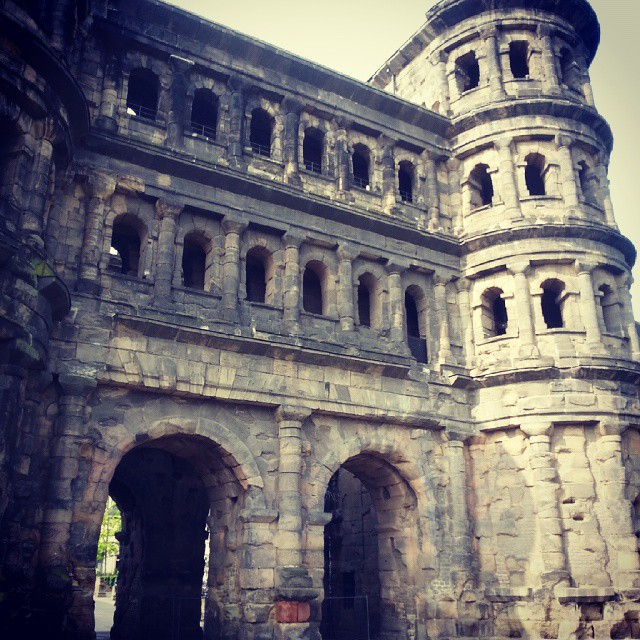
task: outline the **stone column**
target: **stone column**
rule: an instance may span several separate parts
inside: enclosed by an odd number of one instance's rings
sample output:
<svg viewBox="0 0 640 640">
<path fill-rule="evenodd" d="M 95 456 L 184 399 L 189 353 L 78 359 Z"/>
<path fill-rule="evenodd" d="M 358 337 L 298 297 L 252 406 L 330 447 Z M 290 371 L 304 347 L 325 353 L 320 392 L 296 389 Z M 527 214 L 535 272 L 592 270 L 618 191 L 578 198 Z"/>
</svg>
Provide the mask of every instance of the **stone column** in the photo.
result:
<svg viewBox="0 0 640 640">
<path fill-rule="evenodd" d="M 598 318 L 597 305 L 593 285 L 591 273 L 595 265 L 578 262 L 576 262 L 576 267 L 578 274 L 578 283 L 580 295 L 580 299 L 581 313 L 586 334 L 588 348 L 591 353 L 604 353 L 600 324 Z"/>
<path fill-rule="evenodd" d="M 103 248 L 103 233 L 105 205 L 114 193 L 116 185 L 116 179 L 112 176 L 95 172 L 92 172 L 87 178 L 83 186 L 87 199 L 85 210 L 85 225 L 79 272 L 79 290 L 97 293 L 99 286 L 99 273 L 98 268 Z"/>
<path fill-rule="evenodd" d="M 284 270 L 284 309 L 283 318 L 288 331 L 291 333 L 298 333 L 300 329 L 299 325 L 300 309 L 301 287 L 301 268 L 299 258 L 299 249 L 304 239 L 291 233 L 286 233 L 283 238 L 285 247 Z"/>
<path fill-rule="evenodd" d="M 531 305 L 531 294 L 528 281 L 528 274 L 530 266 L 528 261 L 520 263 L 517 263 L 509 267 L 509 271 L 513 274 L 514 278 L 515 300 L 515 305 L 517 313 L 519 335 L 519 357 L 526 359 L 538 358 L 540 355 L 537 345 L 534 322 Z"/>
<path fill-rule="evenodd" d="M 587 56 L 584 51 L 580 51 L 576 57 L 576 62 L 580 71 L 580 86 L 586 102 L 588 106 L 595 108 L 595 101 L 589 73 L 589 67 L 587 61 Z"/>
<path fill-rule="evenodd" d="M 278 523 L 276 539 L 276 601 L 275 628 L 276 638 L 283 640 L 293 640 L 303 637 L 309 627 L 310 611 L 309 601 L 317 595 L 313 588 L 312 579 L 302 564 L 302 535 L 303 531 L 301 486 L 302 474 L 302 423 L 312 413 L 306 408 L 282 405 L 277 411 L 276 418 L 278 422 L 279 458 L 277 498 L 278 502 Z"/>
<path fill-rule="evenodd" d="M 358 255 L 358 251 L 351 245 L 345 243 L 339 246 L 337 254 L 340 261 L 339 266 L 338 308 L 338 313 L 340 320 L 340 326 L 343 331 L 353 331 L 355 322 L 354 296 L 353 293 L 354 287 L 352 269 L 352 262 Z"/>
<path fill-rule="evenodd" d="M 450 480 L 449 497 L 451 508 L 452 535 L 450 543 L 451 555 L 452 584 L 458 597 L 463 591 L 475 588 L 476 579 L 475 572 L 476 568 L 474 555 L 472 550 L 471 523 L 467 506 L 467 487 L 466 464 L 464 455 L 466 435 L 457 433 L 447 432 L 449 438 L 448 445 L 449 475 Z"/>
<path fill-rule="evenodd" d="M 517 185 L 515 164 L 513 159 L 512 140 L 507 138 L 503 138 L 496 141 L 495 144 L 499 157 L 499 171 L 501 179 L 502 195 L 506 209 L 506 215 L 512 219 L 519 219 L 523 217 L 520 206 L 520 202 Z"/>
<path fill-rule="evenodd" d="M 623 315 L 623 323 L 629 338 L 630 349 L 633 360 L 640 361 L 640 340 L 633 312 L 632 300 L 630 292 L 630 288 L 634 280 L 629 272 L 622 280 L 618 286 L 618 290 L 622 305 Z"/>
<path fill-rule="evenodd" d="M 158 246 L 154 292 L 156 303 L 162 305 L 171 304 L 171 297 L 175 258 L 175 244 L 177 228 L 177 219 L 185 206 L 177 202 L 163 199 L 159 199 L 156 203 L 156 211 L 160 219 L 158 238 Z"/>
<path fill-rule="evenodd" d="M 446 163 L 448 172 L 449 190 L 451 201 L 451 206 L 453 213 L 453 218 L 452 222 L 454 235 L 460 236 L 464 231 L 463 212 L 463 208 L 468 205 L 468 200 L 465 206 L 461 196 L 460 161 L 454 158 L 450 158 Z"/>
<path fill-rule="evenodd" d="M 456 281 L 456 286 L 458 294 L 458 301 L 461 317 L 466 366 L 469 368 L 473 368 L 475 364 L 475 349 L 473 333 L 473 325 L 471 316 L 470 293 L 471 283 L 468 278 L 463 277 Z"/>
<path fill-rule="evenodd" d="M 394 141 L 382 136 L 380 142 L 382 149 L 381 163 L 382 165 L 382 187 L 384 208 L 387 213 L 391 213 L 396 204 L 396 169 L 394 155 Z"/>
<path fill-rule="evenodd" d="M 542 564 L 540 575 L 543 586 L 551 587 L 561 583 L 568 585 L 569 577 L 559 500 L 559 492 L 560 486 L 551 445 L 551 437 L 554 426 L 550 423 L 533 423 L 520 426 L 522 430 L 529 438 L 529 462 L 532 478 L 531 492 L 536 510 L 536 519 Z"/>
<path fill-rule="evenodd" d="M 282 109 L 285 114 L 283 154 L 283 159 L 285 166 L 285 182 L 296 185 L 300 185 L 301 181 L 299 175 L 299 138 L 300 116 L 303 109 L 303 104 L 292 98 L 286 97 L 282 104 Z"/>
<path fill-rule="evenodd" d="M 399 344 L 404 344 L 404 290 L 402 284 L 402 274 L 406 267 L 391 263 L 387 265 L 389 297 L 389 315 L 391 320 L 390 337 L 391 342 Z"/>
<path fill-rule="evenodd" d="M 540 25 L 538 28 L 538 37 L 542 54 L 542 65 L 544 77 L 542 82 L 544 91 L 551 94 L 559 94 L 561 91 L 557 73 L 556 60 L 551 33 L 551 28 L 547 25 Z"/>
<path fill-rule="evenodd" d="M 447 292 L 446 288 L 450 279 L 435 275 L 434 280 L 435 308 L 439 331 L 439 339 L 438 362 L 439 365 L 455 363 L 451 350 L 449 319 L 447 304 Z"/>
<path fill-rule="evenodd" d="M 572 156 L 571 147 L 574 141 L 568 136 L 562 135 L 557 137 L 558 155 L 560 169 L 561 189 L 561 193 L 567 210 L 569 215 L 573 214 L 582 217 L 582 213 L 579 206 L 579 196 L 576 175 Z"/>
<path fill-rule="evenodd" d="M 109 40 L 103 44 L 104 50 L 104 57 L 103 61 L 104 69 L 100 107 L 100 114 L 98 118 L 98 122 L 101 127 L 110 131 L 117 131 L 118 125 L 118 84 L 119 80 L 122 76 L 122 53 L 125 49 L 119 39 L 114 37 L 114 41 Z"/>
<path fill-rule="evenodd" d="M 349 190 L 350 184 L 350 159 L 348 149 L 348 135 L 347 131 L 351 124 L 350 122 L 342 118 L 338 118 L 336 121 L 337 128 L 336 132 L 335 149 L 337 173 L 337 188 L 339 192 L 345 192 Z"/>
<path fill-rule="evenodd" d="M 601 435 L 596 444 L 596 458 L 599 468 L 598 495 L 600 499 L 596 504 L 603 539 L 607 547 L 610 565 L 606 568 L 611 575 L 613 585 L 618 589 L 636 588 L 640 586 L 640 564 L 631 515 L 632 506 L 626 494 L 627 480 L 622 455 L 622 426 L 601 424 Z"/>
<path fill-rule="evenodd" d="M 426 151 L 422 155 L 424 162 L 426 179 L 425 182 L 426 191 L 424 198 L 428 211 L 428 230 L 433 231 L 441 229 L 440 220 L 440 208 L 438 188 L 436 159 L 433 154 Z"/>
<path fill-rule="evenodd" d="M 447 74 L 447 53 L 441 50 L 435 53 L 431 56 L 430 61 L 434 68 L 439 91 L 440 103 L 440 113 L 445 116 L 451 113 L 449 84 Z"/>
<path fill-rule="evenodd" d="M 490 26 L 481 29 L 480 34 L 484 41 L 484 46 L 488 68 L 487 70 L 490 90 L 491 100 L 499 100 L 504 98 L 506 94 L 504 89 L 502 71 L 500 63 L 498 48 L 498 33 L 496 27 Z"/>
<path fill-rule="evenodd" d="M 249 89 L 249 85 L 244 79 L 238 76 L 231 76 L 227 83 L 230 92 L 229 103 L 229 120 L 228 143 L 227 153 L 229 161 L 232 167 L 242 166 L 244 127 L 244 117 L 246 94 Z"/>
<path fill-rule="evenodd" d="M 610 184 L 608 176 L 608 163 L 603 153 L 598 159 L 595 169 L 599 184 L 600 198 L 605 214 L 605 220 L 608 225 L 617 230 L 618 230 L 618 226 L 615 220 L 613 205 L 610 190 Z"/>
<path fill-rule="evenodd" d="M 175 55 L 171 55 L 169 61 L 172 68 L 172 73 L 170 83 L 169 107 L 167 115 L 167 141 L 172 148 L 182 147 L 184 140 L 184 125 L 186 114 L 186 101 L 189 84 L 189 75 L 194 65 L 193 61 Z"/>
<path fill-rule="evenodd" d="M 224 242 L 224 253 L 222 261 L 222 304 L 224 311 L 225 319 L 234 319 L 237 311 L 238 299 L 238 293 L 240 278 L 240 244 L 241 236 L 246 226 L 244 222 L 226 217 L 222 223 L 222 227 L 225 233 Z"/>
<path fill-rule="evenodd" d="M 39 587 L 42 599 L 43 628 L 51 629 L 62 629 L 66 623 L 67 612 L 72 603 L 74 568 L 70 560 L 71 530 L 74 497 L 72 485 L 78 473 L 79 448 L 85 432 L 87 398 L 97 385 L 95 378 L 65 374 L 58 377 L 62 392 L 59 401 L 59 413 L 55 423 L 49 469 L 46 500 L 42 520 L 39 557 L 41 580 Z"/>
</svg>

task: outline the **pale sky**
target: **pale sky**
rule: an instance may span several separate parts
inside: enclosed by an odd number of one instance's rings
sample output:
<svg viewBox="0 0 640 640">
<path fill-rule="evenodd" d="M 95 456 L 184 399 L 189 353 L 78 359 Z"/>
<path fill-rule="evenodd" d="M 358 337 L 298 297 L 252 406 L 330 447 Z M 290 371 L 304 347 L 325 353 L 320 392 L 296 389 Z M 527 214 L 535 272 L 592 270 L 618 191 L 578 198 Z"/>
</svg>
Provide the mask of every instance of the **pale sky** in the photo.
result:
<svg viewBox="0 0 640 640">
<path fill-rule="evenodd" d="M 174 0 L 170 3 L 305 58 L 365 82 L 424 22 L 426 11 L 437 3 L 433 0 L 322 0 L 312 3 L 295 0 L 242 0 L 222 3 L 209 0 Z M 602 36 L 599 50 L 591 69 L 592 82 L 598 109 L 611 125 L 616 140 L 610 170 L 611 189 L 617 220 L 622 232 L 640 248 L 640 225 L 638 221 L 635 189 L 640 190 L 640 164 L 636 158 L 640 148 L 640 124 L 637 116 L 640 104 L 640 70 L 638 66 L 638 27 L 640 23 L 640 0 L 590 0 L 601 22 Z M 632 289 L 636 318 L 640 320 L 640 275 L 636 275 L 637 282 Z"/>
</svg>

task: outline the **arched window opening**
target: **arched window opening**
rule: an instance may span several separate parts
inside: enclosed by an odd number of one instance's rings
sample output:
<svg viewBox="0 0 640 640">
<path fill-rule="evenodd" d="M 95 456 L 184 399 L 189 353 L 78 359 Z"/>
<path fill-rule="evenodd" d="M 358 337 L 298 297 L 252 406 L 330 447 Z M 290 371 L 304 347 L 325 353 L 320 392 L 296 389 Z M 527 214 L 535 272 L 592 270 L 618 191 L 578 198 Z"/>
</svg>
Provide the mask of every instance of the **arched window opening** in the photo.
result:
<svg viewBox="0 0 640 640">
<path fill-rule="evenodd" d="M 150 120 L 155 120 L 157 116 L 158 94 L 158 79 L 155 73 L 148 69 L 138 68 L 131 71 L 129 77 L 126 107 L 127 106 L 127 114 L 134 116 Z"/>
<path fill-rule="evenodd" d="M 505 301 L 502 289 L 494 288 L 485 292 L 482 299 L 482 306 L 483 314 L 482 319 L 483 329 L 485 337 L 493 337 L 505 335 L 507 331 L 508 321 L 508 315 Z"/>
<path fill-rule="evenodd" d="M 195 133 L 215 140 L 216 135 L 218 116 L 218 100 L 215 94 L 211 90 L 202 88 L 195 91 L 192 105 L 191 116 L 191 129 Z"/>
<path fill-rule="evenodd" d="M 471 172 L 469 180 L 470 186 L 471 208 L 478 208 L 484 206 L 490 206 L 493 204 L 494 190 L 491 176 L 488 171 L 489 167 L 485 164 L 479 164 Z"/>
<path fill-rule="evenodd" d="M 303 143 L 303 160 L 306 170 L 316 173 L 322 173 L 322 163 L 324 144 L 324 134 L 319 130 L 315 128 L 310 128 L 305 131 Z"/>
<path fill-rule="evenodd" d="M 353 180 L 356 187 L 369 190 L 370 186 L 370 176 L 369 172 L 370 152 L 364 145 L 357 145 L 354 149 L 352 157 Z"/>
<path fill-rule="evenodd" d="M 316 261 L 312 261 L 305 268 L 303 279 L 303 309 L 308 312 L 313 314 L 320 315 L 324 314 L 324 297 L 322 277 L 324 269 L 324 265 Z"/>
<path fill-rule="evenodd" d="M 372 321 L 371 305 L 372 303 L 372 293 L 371 284 L 366 274 L 359 277 L 357 292 L 358 316 L 359 324 L 367 327 L 371 327 Z"/>
<path fill-rule="evenodd" d="M 511 41 L 509 48 L 509 59 L 511 72 L 514 78 L 519 79 L 523 79 L 528 77 L 530 72 L 529 65 L 529 44 L 525 41 Z"/>
<path fill-rule="evenodd" d="M 271 157 L 271 149 L 273 125 L 271 116 L 263 109 L 258 108 L 253 110 L 251 118 L 250 131 L 250 143 L 253 153 L 266 157 Z"/>
<path fill-rule="evenodd" d="M 525 160 L 526 161 L 525 172 L 525 182 L 530 196 L 542 196 L 546 195 L 546 189 L 544 177 L 545 163 L 545 157 L 539 154 L 534 153 L 528 155 Z"/>
<path fill-rule="evenodd" d="M 414 168 L 410 162 L 402 161 L 399 166 L 398 177 L 399 193 L 402 201 L 404 202 L 413 203 L 413 198 Z"/>
<path fill-rule="evenodd" d="M 405 293 L 405 311 L 407 338 L 409 349 L 413 357 L 420 363 L 428 363 L 428 356 L 426 340 L 423 336 L 420 327 L 420 316 L 417 301 L 415 296 L 409 289 Z"/>
<path fill-rule="evenodd" d="M 598 190 L 599 184 L 597 176 L 595 172 L 587 162 L 583 160 L 578 163 L 579 170 L 578 172 L 580 188 L 585 201 L 590 204 L 594 205 L 598 205 Z"/>
<path fill-rule="evenodd" d="M 260 248 L 257 247 L 252 249 L 247 253 L 246 260 L 246 298 L 248 302 L 265 303 L 267 298 L 267 271 L 265 263 L 265 258 Z"/>
<path fill-rule="evenodd" d="M 599 287 L 600 299 L 600 303 L 605 331 L 609 333 L 619 333 L 620 329 L 620 311 L 618 305 L 618 301 L 613 289 L 606 284 Z"/>
<path fill-rule="evenodd" d="M 581 92 L 580 83 L 580 71 L 572 51 L 568 48 L 564 47 L 560 52 L 559 66 L 560 66 L 560 81 L 571 90 L 578 92 Z"/>
<path fill-rule="evenodd" d="M 543 318 L 548 329 L 562 328 L 564 325 L 562 309 L 562 296 L 564 289 L 564 285 L 560 281 L 552 280 L 542 285 L 543 295 L 542 293 L 541 302 Z"/>
<path fill-rule="evenodd" d="M 480 71 L 479 64 L 474 51 L 470 51 L 457 59 L 455 67 L 455 75 L 458 88 L 461 93 L 477 88 L 480 82 Z"/>
<path fill-rule="evenodd" d="M 185 237 L 182 257 L 182 268 L 183 284 L 185 287 L 202 290 L 205 290 L 205 281 L 207 253 L 203 245 L 203 240 L 192 234 Z"/>
<path fill-rule="evenodd" d="M 111 240 L 110 261 L 110 269 L 123 274 L 138 277 L 140 272 L 141 238 L 138 229 L 139 225 L 134 218 L 125 215 L 119 218 L 114 221 Z"/>
</svg>

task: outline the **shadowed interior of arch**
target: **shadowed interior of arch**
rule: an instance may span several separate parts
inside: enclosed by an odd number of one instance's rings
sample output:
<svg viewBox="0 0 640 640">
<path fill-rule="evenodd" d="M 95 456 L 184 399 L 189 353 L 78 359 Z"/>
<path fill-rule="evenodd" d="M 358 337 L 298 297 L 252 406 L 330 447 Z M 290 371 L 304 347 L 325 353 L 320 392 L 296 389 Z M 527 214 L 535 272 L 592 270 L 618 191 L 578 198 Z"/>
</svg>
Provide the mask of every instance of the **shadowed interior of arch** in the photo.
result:
<svg viewBox="0 0 640 640">
<path fill-rule="evenodd" d="M 418 542 L 417 504 L 414 492 L 394 467 L 380 457 L 370 454 L 359 454 L 347 460 L 332 476 L 325 495 L 324 511 L 331 514 L 331 521 L 325 526 L 324 543 L 324 571 L 321 633 L 323 640 L 348 640 L 390 638 L 406 640 L 407 624 L 403 618 L 409 611 L 402 613 L 395 608 L 398 602 L 412 602 L 413 568 Z"/>
</svg>

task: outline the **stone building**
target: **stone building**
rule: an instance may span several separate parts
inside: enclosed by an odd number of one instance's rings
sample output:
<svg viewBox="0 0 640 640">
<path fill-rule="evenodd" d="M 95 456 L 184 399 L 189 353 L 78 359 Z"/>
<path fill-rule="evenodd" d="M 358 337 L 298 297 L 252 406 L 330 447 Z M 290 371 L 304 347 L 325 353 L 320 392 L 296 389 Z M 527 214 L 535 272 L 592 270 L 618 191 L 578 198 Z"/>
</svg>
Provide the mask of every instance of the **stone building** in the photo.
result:
<svg viewBox="0 0 640 640">
<path fill-rule="evenodd" d="M 124 514 L 113 639 L 200 639 L 201 584 L 205 578 L 204 637 L 208 640 L 355 640 L 367 632 L 377 640 L 468 638 L 640 638 L 640 569 L 636 533 L 640 528 L 640 346 L 628 293 L 635 250 L 616 228 L 606 177 L 612 134 L 595 107 L 587 70 L 600 41 L 598 22 L 587 0 L 444 0 L 427 13 L 426 24 L 364 84 L 154 0 L 3 0 L 0 4 L 0 358 L 0 625 L 6 638 L 92 639 L 96 550 L 102 514 L 110 494 Z"/>
</svg>

